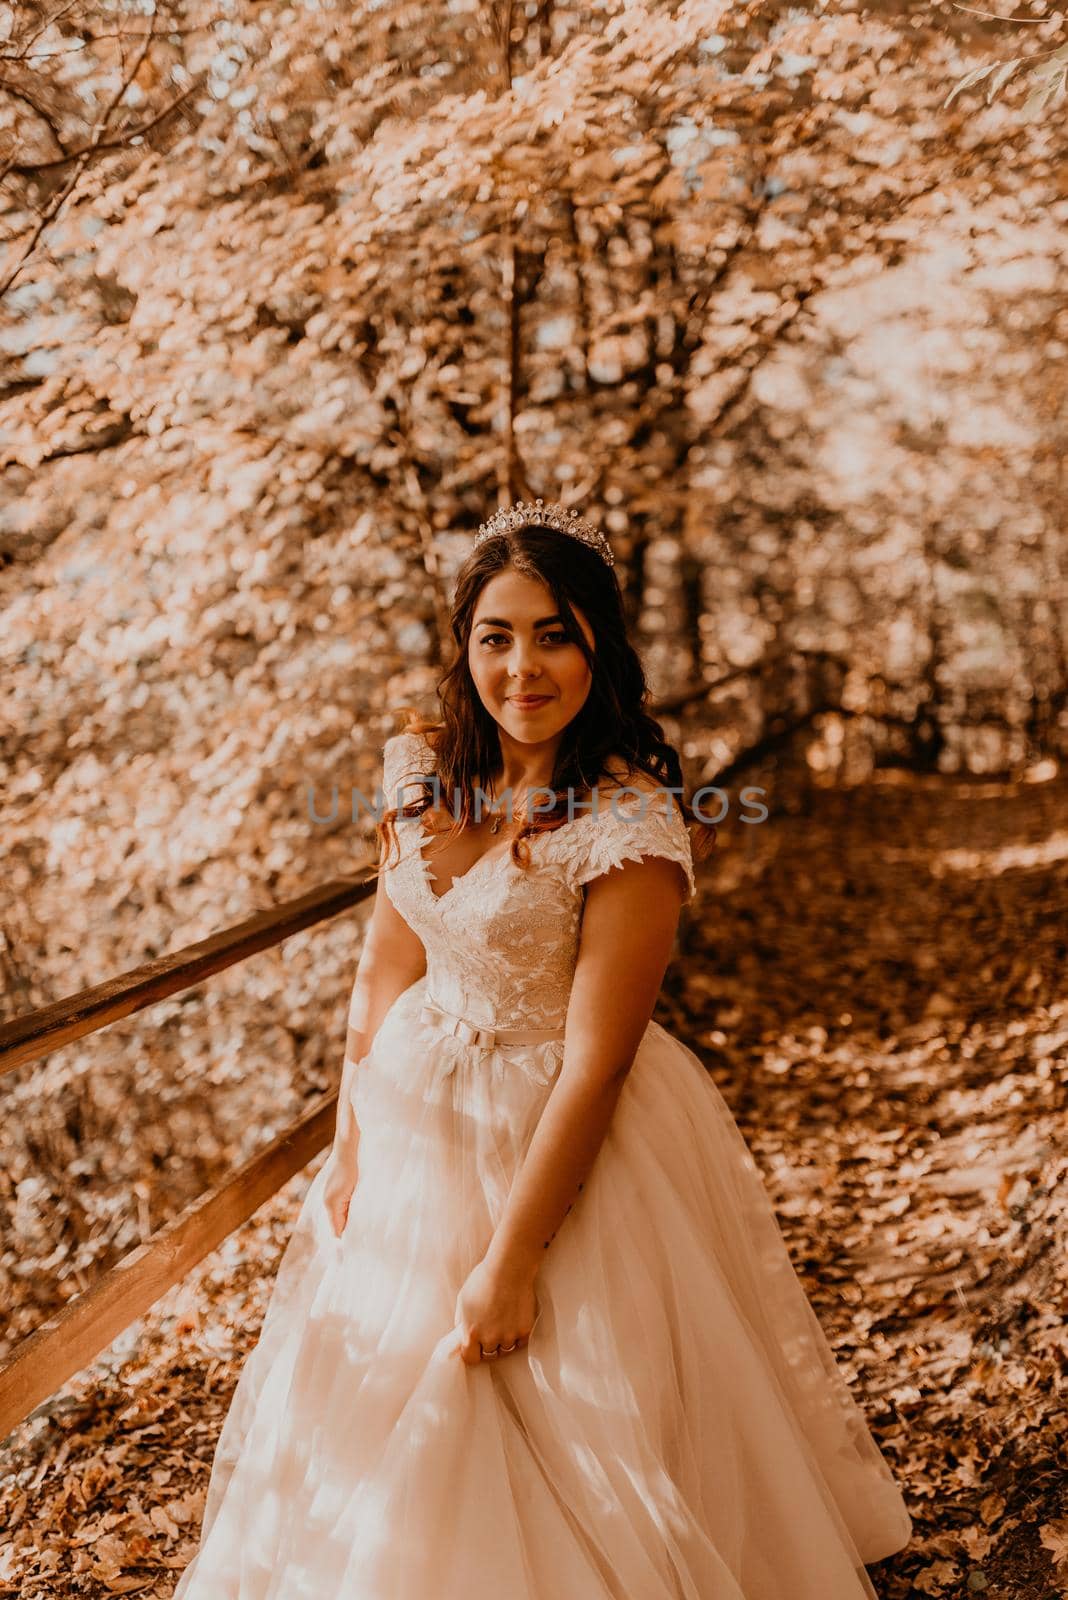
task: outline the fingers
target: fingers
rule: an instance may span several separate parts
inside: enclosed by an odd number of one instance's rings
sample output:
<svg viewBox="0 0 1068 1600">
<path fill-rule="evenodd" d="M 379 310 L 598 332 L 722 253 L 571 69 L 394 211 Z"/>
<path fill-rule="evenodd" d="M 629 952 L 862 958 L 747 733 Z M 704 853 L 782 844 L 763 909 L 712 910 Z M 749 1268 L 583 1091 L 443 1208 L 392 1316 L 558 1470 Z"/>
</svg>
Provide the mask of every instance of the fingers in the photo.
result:
<svg viewBox="0 0 1068 1600">
<path fill-rule="evenodd" d="M 460 1351 L 461 1357 L 466 1365 L 473 1366 L 479 1365 L 483 1360 L 492 1360 L 493 1356 L 487 1353 L 472 1327 L 468 1326 L 464 1328 Z"/>
<path fill-rule="evenodd" d="M 459 1348 L 461 1357 L 465 1364 L 473 1366 L 482 1363 L 492 1363 L 526 1346 L 530 1335 L 518 1335 L 513 1342 L 485 1343 L 479 1340 L 472 1329 L 465 1329 L 463 1338 Z"/>
<path fill-rule="evenodd" d="M 351 1199 L 351 1195 L 349 1199 L 343 1200 L 335 1198 L 328 1203 L 327 1210 L 332 1229 L 336 1237 L 340 1237 L 347 1225 Z"/>
<path fill-rule="evenodd" d="M 481 1360 L 481 1350 L 478 1340 L 474 1338 L 471 1332 L 466 1330 L 460 1346 L 460 1355 L 465 1365 L 472 1366 L 478 1365 Z"/>
</svg>

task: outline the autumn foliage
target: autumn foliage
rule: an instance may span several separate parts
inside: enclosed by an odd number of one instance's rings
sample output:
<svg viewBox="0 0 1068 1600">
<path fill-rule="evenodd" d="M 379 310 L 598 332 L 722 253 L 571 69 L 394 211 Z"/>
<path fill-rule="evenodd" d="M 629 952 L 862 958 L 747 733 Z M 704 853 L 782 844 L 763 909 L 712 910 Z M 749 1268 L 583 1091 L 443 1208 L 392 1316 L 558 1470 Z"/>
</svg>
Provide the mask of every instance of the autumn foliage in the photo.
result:
<svg viewBox="0 0 1068 1600">
<path fill-rule="evenodd" d="M 429 704 L 445 657 L 450 580 L 476 527 L 500 500 L 538 495 L 576 505 L 611 537 L 635 635 L 691 784 L 762 782 L 773 798 L 766 830 L 729 822 L 667 1006 L 704 1051 L 762 1162 L 812 1293 L 908 1482 L 921 1538 L 880 1577 L 887 1600 L 978 1591 L 1018 1600 L 1068 1593 L 1068 1518 L 1053 1418 L 1065 1381 L 1062 1172 L 1054 1148 L 1064 1097 L 1062 761 L 1068 746 L 1065 508 L 1068 198 L 1058 102 L 1024 116 L 1036 79 L 995 65 L 1033 45 L 1054 72 L 1061 22 L 1039 5 L 1029 40 L 962 6 L 633 0 L 279 5 L 247 0 L 32 0 L 0 8 L 0 825 L 0 989 L 9 1016 L 69 994 L 362 863 L 371 819 L 312 822 L 308 793 L 373 791 L 396 705 Z M 7 1080 L 0 1272 L 7 1348 L 276 1132 L 335 1079 L 360 923 L 343 918 Z M 131 1370 L 87 1379 L 21 1436 L 0 1548 L 0 1594 L 170 1593 L 217 1425 L 296 1199 L 287 1194 L 131 1342 Z M 1016 1467 L 1034 1471 L 1034 1495 L 1013 1497 Z"/>
</svg>

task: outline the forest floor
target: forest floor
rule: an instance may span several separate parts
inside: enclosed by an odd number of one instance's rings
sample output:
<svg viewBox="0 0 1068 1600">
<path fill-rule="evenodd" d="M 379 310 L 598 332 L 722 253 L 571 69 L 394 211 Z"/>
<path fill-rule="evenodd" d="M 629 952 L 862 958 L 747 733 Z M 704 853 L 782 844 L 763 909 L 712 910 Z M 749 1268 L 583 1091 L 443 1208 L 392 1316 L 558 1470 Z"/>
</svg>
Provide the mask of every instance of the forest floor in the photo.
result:
<svg viewBox="0 0 1068 1600">
<path fill-rule="evenodd" d="M 1019 785 L 884 773 L 859 789 L 798 791 L 764 824 L 727 820 L 687 916 L 656 1016 L 699 1051 L 760 1165 L 799 1276 L 902 1489 L 915 1526 L 908 1548 L 869 1570 L 880 1600 L 982 1595 L 985 1600 L 1063 1600 L 1068 1594 L 1068 1478 L 1064 1418 L 1068 1347 L 1068 1158 L 1064 1137 L 1068 1079 L 1068 778 Z M 95 1362 L 5 1441 L 0 1499 L 0 1595 L 30 1600 L 122 1594 L 167 1597 L 194 1549 L 215 1442 L 243 1361 L 256 1339 L 279 1259 L 320 1156 Z"/>
</svg>

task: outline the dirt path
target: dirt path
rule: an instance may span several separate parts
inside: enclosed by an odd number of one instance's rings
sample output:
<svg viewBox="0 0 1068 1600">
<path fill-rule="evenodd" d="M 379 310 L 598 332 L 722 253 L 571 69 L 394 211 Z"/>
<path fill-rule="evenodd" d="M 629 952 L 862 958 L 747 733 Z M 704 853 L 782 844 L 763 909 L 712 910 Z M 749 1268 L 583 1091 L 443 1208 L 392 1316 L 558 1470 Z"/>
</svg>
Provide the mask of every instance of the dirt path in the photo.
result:
<svg viewBox="0 0 1068 1600">
<path fill-rule="evenodd" d="M 761 1166 L 798 1271 L 904 1491 L 917 1530 L 909 1549 L 871 1570 L 881 1600 L 980 1594 L 987 1600 L 1059 1600 L 1068 1594 L 1068 1520 L 1062 1403 L 1068 1360 L 1064 1110 L 1068 1099 L 1068 781 L 1009 786 L 885 775 L 879 783 L 851 793 L 790 794 L 790 810 L 760 825 L 727 824 L 683 932 L 658 1015 L 701 1051 Z M 256 1337 L 272 1279 L 314 1164 L 8 1442 L 0 1508 L 0 1593 L 26 1600 L 125 1593 L 167 1597 L 193 1548 L 213 1446 L 242 1362 Z"/>
<path fill-rule="evenodd" d="M 906 1493 L 917 1531 L 909 1548 L 872 1573 L 883 1599 L 981 1593 L 989 1600 L 1047 1600 L 1068 1594 L 1068 1501 L 1063 1402 L 1068 1353 L 1068 1200 L 1063 1180 L 1068 1167 L 1068 782 L 1017 786 L 882 774 L 882 782 L 851 793 L 798 794 L 795 811 L 766 825 L 723 829 L 721 861 L 710 875 L 671 992 L 760 1163 L 798 1270 Z"/>
</svg>

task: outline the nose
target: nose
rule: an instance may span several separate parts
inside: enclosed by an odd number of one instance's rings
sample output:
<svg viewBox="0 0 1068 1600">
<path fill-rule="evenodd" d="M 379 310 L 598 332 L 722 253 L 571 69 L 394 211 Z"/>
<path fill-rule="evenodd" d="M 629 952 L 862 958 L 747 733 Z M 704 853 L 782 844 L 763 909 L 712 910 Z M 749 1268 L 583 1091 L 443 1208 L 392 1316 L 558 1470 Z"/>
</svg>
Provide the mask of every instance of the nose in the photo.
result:
<svg viewBox="0 0 1068 1600">
<path fill-rule="evenodd" d="M 524 682 L 529 679 L 540 677 L 541 668 L 535 657 L 536 652 L 533 643 L 517 639 L 514 646 L 510 666 L 510 674 L 514 679 Z"/>
</svg>

